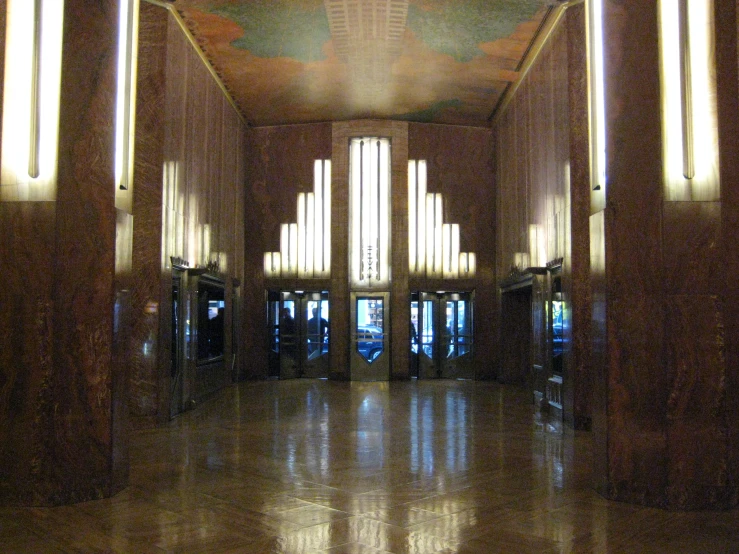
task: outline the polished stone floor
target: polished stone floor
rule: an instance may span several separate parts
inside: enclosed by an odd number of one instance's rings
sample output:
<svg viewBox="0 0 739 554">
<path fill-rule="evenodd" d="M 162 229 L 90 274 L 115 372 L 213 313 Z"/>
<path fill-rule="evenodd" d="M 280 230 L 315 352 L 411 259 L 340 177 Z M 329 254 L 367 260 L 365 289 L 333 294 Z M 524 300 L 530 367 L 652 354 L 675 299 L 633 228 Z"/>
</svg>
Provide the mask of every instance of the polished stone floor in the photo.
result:
<svg viewBox="0 0 739 554">
<path fill-rule="evenodd" d="M 739 512 L 675 513 L 606 501 L 591 490 L 591 434 L 569 431 L 535 413 L 524 391 L 491 383 L 449 381 L 374 383 L 344 383 L 321 381 L 245 383 L 226 390 L 162 428 L 135 432 L 132 439 L 130 487 L 111 499 L 55 508 L 0 509 L 0 552 L 112 552 L 135 553 L 181 552 L 308 553 L 549 553 L 553 552 L 686 553 L 739 553 Z"/>
</svg>

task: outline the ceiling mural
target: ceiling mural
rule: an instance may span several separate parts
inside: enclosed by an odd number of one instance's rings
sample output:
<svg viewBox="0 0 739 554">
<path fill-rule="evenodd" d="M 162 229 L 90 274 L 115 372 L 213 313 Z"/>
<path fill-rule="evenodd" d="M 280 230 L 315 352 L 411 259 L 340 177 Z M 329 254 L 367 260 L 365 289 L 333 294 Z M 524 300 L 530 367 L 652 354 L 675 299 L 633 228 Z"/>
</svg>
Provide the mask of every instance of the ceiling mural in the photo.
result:
<svg viewBox="0 0 739 554">
<path fill-rule="evenodd" d="M 380 118 L 467 125 L 484 126 L 509 83 L 516 80 L 522 60 L 552 2 L 546 0 L 177 0 L 173 3 L 227 87 L 249 123 L 258 126 L 368 118 Z"/>
</svg>

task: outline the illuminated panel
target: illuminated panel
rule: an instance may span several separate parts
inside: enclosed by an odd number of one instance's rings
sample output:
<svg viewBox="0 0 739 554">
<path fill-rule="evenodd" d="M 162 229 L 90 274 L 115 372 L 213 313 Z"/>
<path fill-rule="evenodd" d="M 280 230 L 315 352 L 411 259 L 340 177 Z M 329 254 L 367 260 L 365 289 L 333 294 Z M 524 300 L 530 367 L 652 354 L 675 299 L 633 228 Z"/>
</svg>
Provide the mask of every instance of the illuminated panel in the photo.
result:
<svg viewBox="0 0 739 554">
<path fill-rule="evenodd" d="M 408 239 L 409 245 L 409 270 L 412 275 L 417 271 L 418 262 L 417 245 L 417 205 L 418 201 L 417 194 L 418 187 L 417 178 L 417 162 L 413 160 L 409 160 L 408 165 L 408 211 L 409 217 L 408 221 L 409 233 Z"/>
<path fill-rule="evenodd" d="M 713 36 L 713 0 L 671 0 L 660 2 L 660 32 L 664 171 L 666 200 L 685 200 L 711 201 L 720 199 L 720 183 L 718 174 L 717 119 L 714 49 Z"/>
<path fill-rule="evenodd" d="M 469 253 L 460 253 L 460 224 L 445 223 L 443 213 L 443 194 L 427 192 L 427 165 L 425 160 L 409 160 L 408 202 L 409 216 L 409 267 L 410 275 L 424 276 L 447 279 L 466 278 L 474 276 L 474 270 L 470 273 Z"/>
<path fill-rule="evenodd" d="M 315 160 L 314 165 L 314 203 L 313 260 L 313 270 L 317 276 L 321 276 L 323 272 L 323 166 L 321 160 Z"/>
<path fill-rule="evenodd" d="M 389 280 L 390 243 L 389 236 L 390 157 L 390 143 L 388 139 L 373 137 L 351 138 L 350 147 L 350 227 L 351 233 L 350 254 L 351 277 L 354 287 L 382 288 L 387 287 Z"/>
<path fill-rule="evenodd" d="M 296 267 L 298 276 L 302 278 L 306 277 L 306 202 L 306 197 L 305 193 L 299 193 L 297 200 L 297 222 L 296 226 L 297 234 L 297 248 L 296 253 L 297 263 Z"/>
<path fill-rule="evenodd" d="M 135 110 L 137 57 L 139 0 L 124 0 L 120 2 L 119 17 L 117 84 L 115 142 L 115 161 L 116 207 L 132 212 L 132 197 L 131 193 L 133 172 L 135 133 Z"/>
<path fill-rule="evenodd" d="M 590 74 L 590 117 L 591 139 L 591 184 L 594 190 L 605 192 L 606 181 L 605 168 L 606 170 L 605 109 L 604 75 L 603 64 L 603 23 L 602 0 L 589 0 L 586 4 L 588 11 L 589 55 L 588 59 Z"/>
<path fill-rule="evenodd" d="M 60 0 L 7 0 L 6 46 L 4 84 L 2 162 L 0 181 L 0 201 L 42 201 L 55 199 L 56 191 L 59 103 L 61 72 L 63 11 L 64 3 Z"/>
<path fill-rule="evenodd" d="M 264 261 L 264 275 L 269 278 L 297 277 L 302 278 L 324 278 L 330 276 L 330 239 L 331 165 L 330 160 L 316 160 L 314 164 L 314 191 L 310 193 L 298 193 L 297 198 L 297 223 L 282 223 L 280 230 L 280 252 L 265 252 Z"/>
<path fill-rule="evenodd" d="M 330 276 L 331 258 L 331 179 L 331 160 L 323 160 L 323 252 L 323 270 L 321 276 L 326 277 Z"/>
</svg>

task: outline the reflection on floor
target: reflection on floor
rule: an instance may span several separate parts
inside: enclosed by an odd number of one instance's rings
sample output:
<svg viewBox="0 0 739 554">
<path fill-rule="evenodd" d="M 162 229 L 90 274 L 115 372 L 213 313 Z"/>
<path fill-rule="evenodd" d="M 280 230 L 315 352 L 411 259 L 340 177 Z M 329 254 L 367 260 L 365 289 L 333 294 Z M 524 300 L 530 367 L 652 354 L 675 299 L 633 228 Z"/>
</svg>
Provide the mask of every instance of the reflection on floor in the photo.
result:
<svg viewBox="0 0 739 554">
<path fill-rule="evenodd" d="M 399 553 L 700 552 L 739 552 L 739 512 L 709 513 L 674 513 L 605 501 L 592 491 L 590 481 L 590 434 L 564 430 L 536 416 L 525 392 L 488 383 L 450 381 L 374 383 L 346 383 L 319 381 L 246 383 L 227 390 L 163 428 L 134 432 L 132 448 L 131 486 L 112 499 L 50 509 L 0 509 L 0 552 L 106 552 Z"/>
</svg>

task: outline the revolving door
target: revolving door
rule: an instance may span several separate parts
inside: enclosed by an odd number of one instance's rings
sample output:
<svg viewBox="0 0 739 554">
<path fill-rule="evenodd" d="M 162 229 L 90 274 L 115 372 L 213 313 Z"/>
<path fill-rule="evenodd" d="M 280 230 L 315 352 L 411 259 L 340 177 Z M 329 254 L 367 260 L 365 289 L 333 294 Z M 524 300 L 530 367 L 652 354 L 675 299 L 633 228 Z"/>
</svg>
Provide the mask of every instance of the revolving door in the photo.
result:
<svg viewBox="0 0 739 554">
<path fill-rule="evenodd" d="M 411 373 L 421 379 L 441 378 L 446 379 L 474 379 L 473 352 L 473 311 L 472 292 L 418 292 L 411 295 L 411 363 L 416 366 L 411 368 Z"/>
<path fill-rule="evenodd" d="M 327 378 L 329 371 L 329 300 L 327 291 L 269 291 L 268 295 L 269 357 L 269 377 L 283 379 L 302 378 Z"/>
</svg>

